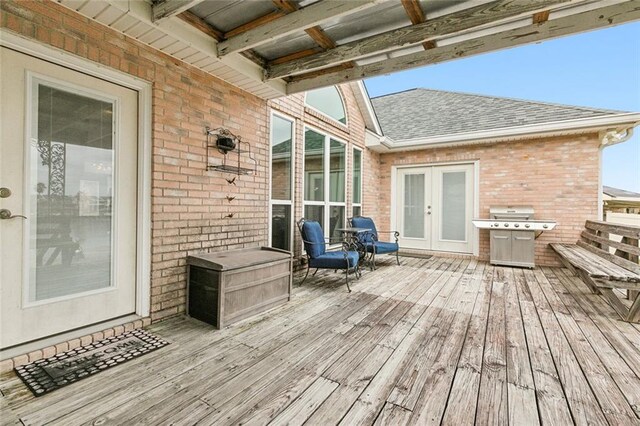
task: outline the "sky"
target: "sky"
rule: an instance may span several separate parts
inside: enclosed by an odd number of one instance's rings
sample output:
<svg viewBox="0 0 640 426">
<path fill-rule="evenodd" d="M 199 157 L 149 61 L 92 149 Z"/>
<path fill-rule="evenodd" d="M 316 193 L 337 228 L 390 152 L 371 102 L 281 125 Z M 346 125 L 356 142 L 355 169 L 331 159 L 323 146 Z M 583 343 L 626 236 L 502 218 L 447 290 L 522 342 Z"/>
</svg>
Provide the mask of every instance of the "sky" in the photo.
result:
<svg viewBox="0 0 640 426">
<path fill-rule="evenodd" d="M 370 97 L 374 97 L 418 87 L 506 97 L 581 106 L 640 112 L 640 21 L 623 25 L 529 45 L 434 65 L 365 80 Z M 640 125 L 628 142 L 605 148 L 603 156 L 603 184 L 640 193 Z"/>
</svg>

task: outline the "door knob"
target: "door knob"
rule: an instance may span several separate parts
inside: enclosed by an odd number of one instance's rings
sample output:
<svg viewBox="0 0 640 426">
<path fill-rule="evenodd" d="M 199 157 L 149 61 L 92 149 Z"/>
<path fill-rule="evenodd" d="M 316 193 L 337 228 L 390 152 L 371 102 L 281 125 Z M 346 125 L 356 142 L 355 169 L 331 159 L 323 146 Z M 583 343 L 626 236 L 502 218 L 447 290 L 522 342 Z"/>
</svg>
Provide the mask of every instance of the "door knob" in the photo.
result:
<svg viewBox="0 0 640 426">
<path fill-rule="evenodd" d="M 0 220 L 11 219 L 16 218 L 20 218 L 27 219 L 27 217 L 22 215 L 13 215 L 10 210 L 6 209 L 0 209 Z"/>
</svg>

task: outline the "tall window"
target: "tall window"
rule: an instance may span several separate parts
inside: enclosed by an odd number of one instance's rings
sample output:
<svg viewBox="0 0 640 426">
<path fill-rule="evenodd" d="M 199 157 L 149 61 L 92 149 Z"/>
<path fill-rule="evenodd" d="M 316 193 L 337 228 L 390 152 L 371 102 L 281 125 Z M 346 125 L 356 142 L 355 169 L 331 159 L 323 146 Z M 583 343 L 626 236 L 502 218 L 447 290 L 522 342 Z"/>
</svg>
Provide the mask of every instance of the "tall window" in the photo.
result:
<svg viewBox="0 0 640 426">
<path fill-rule="evenodd" d="M 318 89 L 307 92 L 305 101 L 308 106 L 341 123 L 346 124 L 346 114 L 342 99 L 336 87 L 333 86 L 329 87 Z"/>
<path fill-rule="evenodd" d="M 271 180 L 270 208 L 271 212 L 270 243 L 272 247 L 280 248 L 286 250 L 291 250 L 292 236 L 292 166 L 294 122 L 278 115 L 272 114 L 271 137 Z"/>
<path fill-rule="evenodd" d="M 341 235 L 336 229 L 344 227 L 346 211 L 345 195 L 346 149 L 345 144 L 329 136 L 311 129 L 305 129 L 304 180 L 304 218 L 311 220 L 317 220 L 321 225 L 327 238 L 338 239 Z"/>
<path fill-rule="evenodd" d="M 360 216 L 362 213 L 362 152 L 360 149 L 353 147 L 352 178 L 352 188 L 353 193 L 352 202 L 352 216 Z"/>
</svg>

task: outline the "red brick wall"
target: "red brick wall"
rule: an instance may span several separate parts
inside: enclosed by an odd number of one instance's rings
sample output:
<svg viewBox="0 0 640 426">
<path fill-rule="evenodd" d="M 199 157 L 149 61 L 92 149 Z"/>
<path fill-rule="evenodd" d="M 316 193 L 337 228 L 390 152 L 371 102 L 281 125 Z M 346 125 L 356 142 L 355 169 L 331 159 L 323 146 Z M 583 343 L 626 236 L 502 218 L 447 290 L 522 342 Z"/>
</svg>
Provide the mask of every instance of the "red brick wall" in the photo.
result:
<svg viewBox="0 0 640 426">
<path fill-rule="evenodd" d="M 2 27 L 106 66 L 152 82 L 152 142 L 153 146 L 152 217 L 151 314 L 153 321 L 185 310 L 185 259 L 188 254 L 239 248 L 266 244 L 267 237 L 268 139 L 268 115 L 266 101 L 254 96 L 145 45 L 137 42 L 53 2 L 47 1 L 2 1 Z M 228 128 L 249 143 L 258 163 L 256 176 L 240 176 L 233 186 L 223 178 L 232 176 L 213 171 L 206 171 L 205 126 Z M 226 195 L 236 196 L 231 204 L 225 199 Z M 232 219 L 222 217 L 229 213 L 235 214 Z M 218 159 L 223 155 L 216 152 L 213 156 Z"/>
<path fill-rule="evenodd" d="M 9 1 L 0 1 L 1 26 L 19 34 L 92 61 L 148 81 L 152 83 L 152 142 L 153 148 L 152 215 L 151 317 L 155 321 L 185 311 L 186 272 L 185 259 L 189 254 L 267 244 L 268 224 L 269 110 L 267 102 L 193 67 L 91 20 L 52 1 Z M 295 220 L 302 216 L 302 162 L 303 121 L 348 142 L 347 171 L 347 212 L 351 207 L 351 146 L 364 144 L 364 123 L 350 88 L 346 86 L 340 89 L 345 100 L 348 116 L 348 125 L 340 125 L 305 107 L 302 94 L 269 102 L 269 106 L 293 116 L 296 120 L 295 198 Z M 204 130 L 206 126 L 228 128 L 251 145 L 251 150 L 258 162 L 256 175 L 236 178 L 236 185 L 229 185 L 225 179 L 233 176 L 206 170 L 207 163 Z M 374 200 L 370 195 L 364 195 L 364 211 L 368 213 Z M 371 182 L 374 177 L 365 165 L 364 182 Z M 364 153 L 365 164 L 371 162 L 374 154 Z M 236 197 L 231 203 L 226 200 L 227 195 Z M 222 155 L 216 152 L 213 157 L 219 161 Z M 234 218 L 223 218 L 230 213 L 234 213 Z M 302 251 L 297 243 L 297 256 Z M 294 240 L 300 240 L 296 230 Z"/>
<path fill-rule="evenodd" d="M 489 207 L 493 205 L 520 204 L 533 205 L 536 219 L 554 219 L 559 223 L 555 230 L 543 233 L 536 242 L 536 262 L 540 265 L 559 265 L 559 260 L 547 244 L 558 241 L 575 242 L 584 226 L 585 220 L 598 218 L 599 144 L 597 133 L 592 135 L 574 136 L 499 143 L 487 145 L 415 151 L 381 155 L 379 188 L 380 206 L 380 215 L 382 226 L 389 226 L 392 204 L 389 199 L 391 192 L 391 167 L 403 165 L 467 161 L 479 161 L 479 217 L 488 218 Z M 486 260 L 489 256 L 489 230 L 481 230 L 480 235 L 480 258 Z"/>
</svg>

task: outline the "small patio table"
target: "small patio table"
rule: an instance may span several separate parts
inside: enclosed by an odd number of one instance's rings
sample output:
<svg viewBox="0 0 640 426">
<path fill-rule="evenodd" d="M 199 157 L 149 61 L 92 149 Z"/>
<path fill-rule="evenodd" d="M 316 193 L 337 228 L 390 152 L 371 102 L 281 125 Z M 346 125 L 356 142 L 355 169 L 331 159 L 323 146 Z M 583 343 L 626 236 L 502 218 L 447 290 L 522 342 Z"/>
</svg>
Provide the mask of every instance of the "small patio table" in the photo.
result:
<svg viewBox="0 0 640 426">
<path fill-rule="evenodd" d="M 359 255 L 359 264 L 362 264 L 366 259 L 367 252 L 366 247 L 362 242 L 362 238 L 358 238 L 361 234 L 365 234 L 372 231 L 372 229 L 368 228 L 348 227 L 343 228 L 336 228 L 335 230 L 342 233 L 343 237 L 343 241 L 348 244 L 354 246 Z"/>
</svg>

